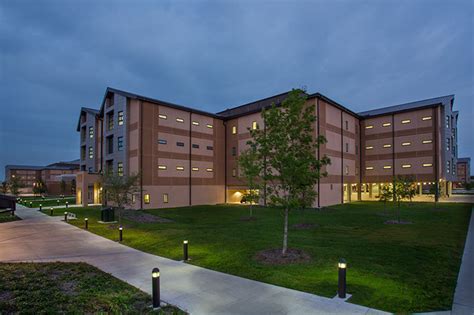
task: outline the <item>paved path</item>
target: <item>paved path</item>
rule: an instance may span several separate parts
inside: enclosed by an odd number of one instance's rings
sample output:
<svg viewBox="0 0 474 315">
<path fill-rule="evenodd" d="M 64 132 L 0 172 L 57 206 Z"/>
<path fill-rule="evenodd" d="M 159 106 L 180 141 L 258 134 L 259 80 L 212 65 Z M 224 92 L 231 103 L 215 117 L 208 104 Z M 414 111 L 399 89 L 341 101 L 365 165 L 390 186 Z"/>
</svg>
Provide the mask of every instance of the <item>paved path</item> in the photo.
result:
<svg viewBox="0 0 474 315">
<path fill-rule="evenodd" d="M 365 307 L 246 279 L 214 271 L 142 252 L 90 233 L 61 221 L 61 217 L 49 217 L 37 211 L 19 206 L 16 214 L 25 220 L 0 224 L 0 261 L 35 261 L 46 262 L 50 261 L 85 262 L 95 266 L 136 287 L 151 294 L 151 270 L 155 267 L 160 267 L 161 285 L 161 296 L 163 300 L 193 314 L 384 314 L 382 312 Z"/>
<path fill-rule="evenodd" d="M 453 303 L 452 314 L 465 314 L 474 315 L 474 206 L 471 214 L 470 223 L 467 236 L 461 265 L 458 277 Z"/>
</svg>

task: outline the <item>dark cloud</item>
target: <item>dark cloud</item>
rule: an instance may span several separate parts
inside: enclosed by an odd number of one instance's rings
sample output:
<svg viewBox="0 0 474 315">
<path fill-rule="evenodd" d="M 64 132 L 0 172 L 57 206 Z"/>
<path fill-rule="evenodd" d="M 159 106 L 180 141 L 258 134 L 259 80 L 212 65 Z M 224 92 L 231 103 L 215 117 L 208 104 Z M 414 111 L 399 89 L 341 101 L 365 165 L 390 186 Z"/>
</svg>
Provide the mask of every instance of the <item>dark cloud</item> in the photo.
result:
<svg viewBox="0 0 474 315">
<path fill-rule="evenodd" d="M 211 2 L 175 1 L 171 2 L 141 1 L 7 1 L 0 2 L 0 148 L 0 178 L 3 178 L 4 164 L 39 164 L 78 158 L 78 136 L 75 129 L 80 106 L 98 107 L 106 87 L 110 86 L 209 111 L 217 111 L 297 87 L 306 86 L 310 92 L 321 92 L 356 111 L 448 94 L 456 94 L 456 108 L 460 110 L 459 156 L 474 156 L 471 125 L 473 118 L 472 105 L 474 100 L 473 57 L 473 1 L 461 1 L 273 1 Z"/>
</svg>

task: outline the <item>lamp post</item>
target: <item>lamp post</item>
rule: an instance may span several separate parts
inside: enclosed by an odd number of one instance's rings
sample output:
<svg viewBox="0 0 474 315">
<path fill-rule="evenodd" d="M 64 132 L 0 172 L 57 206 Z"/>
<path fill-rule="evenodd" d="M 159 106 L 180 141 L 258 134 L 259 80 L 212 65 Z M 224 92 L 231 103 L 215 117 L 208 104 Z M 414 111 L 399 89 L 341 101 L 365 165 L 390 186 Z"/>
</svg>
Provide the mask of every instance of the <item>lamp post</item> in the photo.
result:
<svg viewBox="0 0 474 315">
<path fill-rule="evenodd" d="M 53 209 L 51 206 L 50 211 L 50 216 L 53 216 Z"/>
<path fill-rule="evenodd" d="M 39 204 L 39 209 L 41 212 L 42 208 L 42 204 Z"/>
<path fill-rule="evenodd" d="M 66 208 L 68 208 L 68 201 L 66 201 Z"/>
<path fill-rule="evenodd" d="M 346 298 L 346 269 L 347 265 L 346 261 L 343 258 L 339 260 L 338 267 L 338 297 L 341 298 Z"/>
<path fill-rule="evenodd" d="M 31 200 L 29 204 L 30 206 L 31 207 L 32 207 L 32 203 Z"/>
<path fill-rule="evenodd" d="M 186 261 L 188 260 L 188 240 L 184 240 L 183 243 L 183 260 Z"/>
<path fill-rule="evenodd" d="M 58 198 L 57 200 L 57 206 L 58 204 L 58 207 L 60 202 Z"/>
<path fill-rule="evenodd" d="M 121 225 L 119 228 L 119 242 L 122 242 L 123 238 L 123 228 Z"/>
<path fill-rule="evenodd" d="M 85 218 L 85 229 L 88 230 L 88 218 Z"/>
<path fill-rule="evenodd" d="M 159 268 L 154 268 L 152 271 L 152 292 L 153 304 L 153 308 L 155 309 L 160 307 L 160 273 Z"/>
<path fill-rule="evenodd" d="M 64 221 L 67 222 L 67 216 L 68 212 L 64 212 Z"/>
</svg>

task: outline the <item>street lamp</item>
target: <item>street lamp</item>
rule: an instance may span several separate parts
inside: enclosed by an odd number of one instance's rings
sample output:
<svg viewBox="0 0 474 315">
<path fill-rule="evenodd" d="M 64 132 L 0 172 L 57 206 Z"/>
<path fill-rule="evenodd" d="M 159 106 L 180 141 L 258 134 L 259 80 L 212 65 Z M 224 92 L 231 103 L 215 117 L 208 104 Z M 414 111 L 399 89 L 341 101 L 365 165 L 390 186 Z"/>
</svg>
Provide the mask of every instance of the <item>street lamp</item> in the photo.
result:
<svg viewBox="0 0 474 315">
<path fill-rule="evenodd" d="M 85 218 L 85 229 L 88 230 L 88 218 Z"/>
<path fill-rule="evenodd" d="M 123 228 L 121 225 L 119 228 L 119 242 L 122 242 L 123 238 Z"/>
<path fill-rule="evenodd" d="M 160 273 L 159 268 L 154 268 L 152 271 L 152 292 L 153 304 L 153 308 L 155 309 L 160 307 Z"/>
<path fill-rule="evenodd" d="M 338 294 L 339 298 L 346 298 L 346 270 L 347 264 L 345 260 L 346 259 L 341 258 L 339 261 L 338 266 Z"/>
<path fill-rule="evenodd" d="M 188 240 L 184 240 L 183 243 L 183 260 L 186 261 L 188 260 Z"/>
</svg>

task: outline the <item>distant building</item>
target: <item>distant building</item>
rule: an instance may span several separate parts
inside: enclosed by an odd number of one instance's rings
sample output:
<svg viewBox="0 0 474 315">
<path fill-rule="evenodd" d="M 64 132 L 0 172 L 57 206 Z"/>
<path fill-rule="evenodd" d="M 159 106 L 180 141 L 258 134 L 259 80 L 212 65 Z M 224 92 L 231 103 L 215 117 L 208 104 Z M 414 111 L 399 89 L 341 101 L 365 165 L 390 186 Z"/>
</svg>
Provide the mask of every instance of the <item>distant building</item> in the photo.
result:
<svg viewBox="0 0 474 315">
<path fill-rule="evenodd" d="M 470 158 L 466 157 L 464 158 L 458 158 L 457 161 L 457 180 L 456 185 L 457 187 L 461 187 L 466 183 L 470 183 L 471 181 L 470 168 Z"/>
<path fill-rule="evenodd" d="M 23 185 L 24 186 L 20 190 L 22 194 L 32 194 L 34 185 L 41 179 L 45 184 L 49 195 L 57 195 L 61 194 L 61 182 L 63 179 L 66 183 L 66 195 L 73 194 L 71 187 L 71 182 L 75 179 L 75 175 L 79 170 L 79 160 L 76 160 L 68 162 L 58 162 L 50 164 L 46 166 L 16 165 L 5 165 L 5 180 L 7 181 L 12 178 L 18 178 Z"/>
<path fill-rule="evenodd" d="M 260 112 L 274 103 L 277 107 L 288 96 L 287 92 L 215 113 L 211 113 L 107 87 L 100 110 L 81 108 L 77 129 L 80 133 L 80 159 L 81 171 L 77 176 L 77 202 L 84 205 L 103 202 L 99 175 L 100 171 L 113 171 L 120 175 L 140 173 L 140 192 L 134 200 L 133 208 L 140 209 L 223 203 L 238 203 L 247 188 L 239 176 L 237 161 L 240 152 L 246 148 L 246 143 L 250 138 L 249 128 L 265 128 Z M 307 94 L 307 106 L 314 106 L 317 119 L 314 127 L 315 133 L 326 137 L 328 143 L 322 144 L 315 154 L 321 157 L 325 155 L 331 159 L 331 164 L 323 168 L 329 175 L 321 179 L 315 188 L 319 195 L 312 206 L 320 207 L 360 200 L 372 200 L 378 197 L 381 185 L 391 183 L 396 176 L 412 176 L 418 186 L 419 195 L 433 185 L 440 185 L 444 196 L 451 195 L 452 183 L 457 180 L 457 111 L 453 111 L 454 95 L 450 95 L 357 113 L 319 93 Z"/>
</svg>

